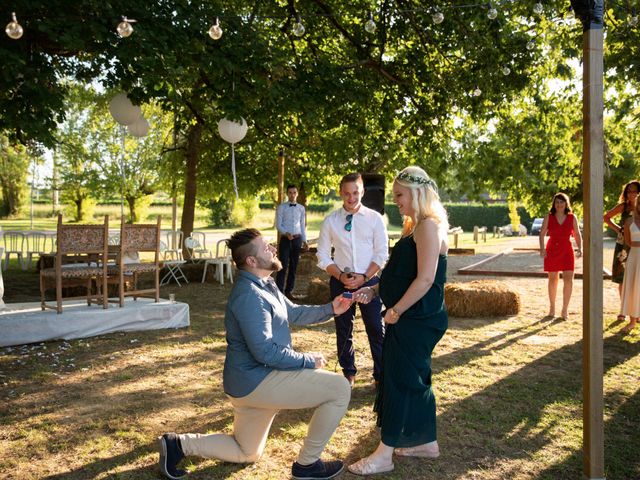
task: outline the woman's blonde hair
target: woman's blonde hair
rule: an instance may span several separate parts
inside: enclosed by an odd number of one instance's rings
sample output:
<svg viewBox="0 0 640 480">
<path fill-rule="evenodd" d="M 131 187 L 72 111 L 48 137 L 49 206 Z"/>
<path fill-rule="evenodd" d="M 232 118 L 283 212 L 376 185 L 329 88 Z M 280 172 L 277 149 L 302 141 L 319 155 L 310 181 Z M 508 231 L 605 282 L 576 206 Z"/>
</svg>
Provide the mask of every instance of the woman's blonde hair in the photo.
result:
<svg viewBox="0 0 640 480">
<path fill-rule="evenodd" d="M 440 200 L 437 189 L 437 185 L 427 174 L 422 168 L 415 166 L 410 166 L 399 172 L 395 179 L 398 184 L 411 190 L 413 211 L 416 212 L 416 221 L 415 226 L 412 217 L 404 216 L 403 227 L 403 234 L 409 234 L 421 221 L 430 218 L 445 232 L 449 231 L 447 214 Z"/>
</svg>

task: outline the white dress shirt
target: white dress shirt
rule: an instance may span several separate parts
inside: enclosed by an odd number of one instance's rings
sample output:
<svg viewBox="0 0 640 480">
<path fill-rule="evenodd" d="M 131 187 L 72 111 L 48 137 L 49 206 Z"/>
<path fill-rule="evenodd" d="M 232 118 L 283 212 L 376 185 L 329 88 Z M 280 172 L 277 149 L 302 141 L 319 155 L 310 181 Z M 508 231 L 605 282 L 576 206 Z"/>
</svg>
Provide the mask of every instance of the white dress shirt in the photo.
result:
<svg viewBox="0 0 640 480">
<path fill-rule="evenodd" d="M 280 204 L 277 209 L 276 214 L 276 228 L 281 235 L 285 235 L 289 233 L 293 235 L 300 235 L 302 242 L 306 242 L 305 213 L 305 208 L 299 203 L 291 204 L 287 201 Z"/>
<path fill-rule="evenodd" d="M 324 270 L 333 263 L 343 272 L 347 266 L 355 273 L 365 273 L 372 262 L 376 263 L 382 269 L 388 257 L 388 237 L 382 216 L 376 211 L 361 205 L 358 211 L 354 213 L 351 223 L 351 232 L 345 229 L 348 212 L 342 207 L 328 215 L 323 222 L 320 231 L 317 248 L 318 267 Z M 331 246 L 334 246 L 334 258 L 331 257 Z"/>
</svg>

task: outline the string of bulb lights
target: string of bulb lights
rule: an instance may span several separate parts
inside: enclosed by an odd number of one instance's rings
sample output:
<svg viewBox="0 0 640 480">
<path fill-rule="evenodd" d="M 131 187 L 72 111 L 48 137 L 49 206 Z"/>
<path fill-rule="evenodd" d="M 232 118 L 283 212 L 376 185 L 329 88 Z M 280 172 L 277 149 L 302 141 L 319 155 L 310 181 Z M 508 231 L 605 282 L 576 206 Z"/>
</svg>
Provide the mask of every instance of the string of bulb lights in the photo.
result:
<svg viewBox="0 0 640 480">
<path fill-rule="evenodd" d="M 397 13 L 413 13 L 424 12 L 431 13 L 432 22 L 437 25 L 445 20 L 445 10 L 472 8 L 487 8 L 486 17 L 491 20 L 497 20 L 499 12 L 497 7 L 501 7 L 503 3 L 489 2 L 463 5 L 438 6 L 427 9 L 420 9 L 402 10 Z M 24 35 L 24 29 L 17 20 L 16 13 L 12 12 L 10 22 L 6 25 L 5 32 L 10 39 L 17 40 Z M 133 24 L 136 20 L 123 16 L 116 28 L 118 35 L 123 38 L 131 36 L 134 31 Z M 221 39 L 223 35 L 223 30 L 220 25 L 219 16 L 207 32 L 211 39 L 216 41 Z M 296 14 L 294 23 L 291 31 L 297 37 L 302 37 L 306 31 L 300 14 Z M 367 19 L 364 23 L 364 30 L 369 34 L 375 34 L 377 26 L 372 12 L 368 12 Z M 639 22 L 639 17 L 633 8 L 628 14 L 627 24 L 631 27 L 637 26 Z M 545 12 L 542 2 L 536 2 L 532 8 L 532 12 L 537 15 L 541 15 Z M 531 41 L 527 45 L 527 49 L 532 50 L 535 46 L 535 42 Z M 311 14 L 306 17 L 317 16 L 331 16 L 331 14 Z"/>
</svg>

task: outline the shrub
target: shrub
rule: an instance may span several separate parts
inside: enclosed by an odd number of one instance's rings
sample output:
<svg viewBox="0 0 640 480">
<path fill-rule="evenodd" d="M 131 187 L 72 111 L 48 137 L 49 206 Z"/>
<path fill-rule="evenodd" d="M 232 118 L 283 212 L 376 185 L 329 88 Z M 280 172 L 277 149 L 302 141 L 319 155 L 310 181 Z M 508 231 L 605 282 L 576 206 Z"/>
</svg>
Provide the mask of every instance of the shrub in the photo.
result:
<svg viewBox="0 0 640 480">
<path fill-rule="evenodd" d="M 257 197 L 250 197 L 237 200 L 233 206 L 231 214 L 231 219 L 234 225 L 238 225 L 244 227 L 251 226 L 253 219 L 259 214 L 259 203 Z"/>
<path fill-rule="evenodd" d="M 208 207 L 211 211 L 210 220 L 212 226 L 218 228 L 224 228 L 233 226 L 232 215 L 232 204 L 224 197 L 220 197 L 219 199 L 210 201 Z"/>
</svg>

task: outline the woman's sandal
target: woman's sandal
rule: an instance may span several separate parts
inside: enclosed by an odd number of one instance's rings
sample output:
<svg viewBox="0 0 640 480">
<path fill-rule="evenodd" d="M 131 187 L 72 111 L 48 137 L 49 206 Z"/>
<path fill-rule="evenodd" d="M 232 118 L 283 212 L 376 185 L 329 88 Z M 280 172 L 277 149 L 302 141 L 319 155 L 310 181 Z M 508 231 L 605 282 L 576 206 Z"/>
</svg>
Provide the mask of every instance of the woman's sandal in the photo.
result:
<svg viewBox="0 0 640 480">
<path fill-rule="evenodd" d="M 620 333 L 629 333 L 634 329 L 636 325 L 634 324 L 628 324 L 620 330 Z"/>
<path fill-rule="evenodd" d="M 621 314 L 617 315 L 617 321 L 620 322 L 624 322 L 626 320 L 626 316 Z"/>
<path fill-rule="evenodd" d="M 389 472 L 394 469 L 394 465 L 395 464 L 391 463 L 387 465 L 379 466 L 372 462 L 371 463 L 370 457 L 365 457 L 354 463 L 348 466 L 348 471 L 354 474 L 362 476 L 371 475 Z"/>
</svg>

